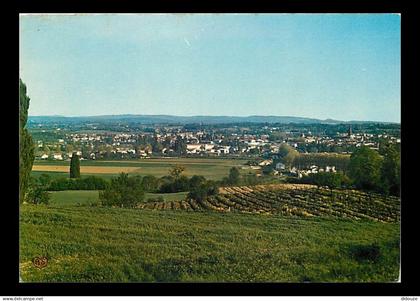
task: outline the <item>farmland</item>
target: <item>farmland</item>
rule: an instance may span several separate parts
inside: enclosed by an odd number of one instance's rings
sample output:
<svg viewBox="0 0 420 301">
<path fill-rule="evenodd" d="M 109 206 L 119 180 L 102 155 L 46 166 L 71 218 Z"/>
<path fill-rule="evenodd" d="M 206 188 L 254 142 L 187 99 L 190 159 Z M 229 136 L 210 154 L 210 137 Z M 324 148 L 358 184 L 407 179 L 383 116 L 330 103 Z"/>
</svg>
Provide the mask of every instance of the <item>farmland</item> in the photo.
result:
<svg viewBox="0 0 420 301">
<path fill-rule="evenodd" d="M 51 205 L 56 206 L 68 206 L 86 204 L 90 204 L 98 202 L 99 198 L 99 191 L 95 190 L 77 190 L 73 191 L 65 191 L 49 192 L 51 197 L 50 201 Z"/>
<path fill-rule="evenodd" d="M 277 184 L 221 188 L 219 194 L 201 202 L 186 199 L 186 192 L 169 194 L 146 194 L 146 198 L 164 197 L 164 202 L 144 202 L 136 209 L 108 208 L 98 206 L 98 191 L 65 191 L 53 192 L 50 206 L 22 204 L 20 218 L 20 270 L 23 281 L 58 282 L 172 282 L 185 281 L 212 282 L 240 281 L 253 282 L 388 282 L 397 280 L 399 271 L 399 199 L 354 191 L 319 189 L 311 185 Z M 35 268 L 30 260 L 37 256 L 47 256 L 49 265 L 44 268 Z"/>
<path fill-rule="evenodd" d="M 188 176 L 197 175 L 201 175 L 209 179 L 219 180 L 227 175 L 230 168 L 234 166 L 238 167 L 243 166 L 246 160 L 225 159 L 177 158 L 161 158 L 157 159 L 126 160 L 116 161 L 81 161 L 81 175 L 93 175 L 109 177 L 117 174 L 123 172 L 131 174 L 146 175 L 152 175 L 160 177 L 168 174 L 168 170 L 177 164 L 183 165 L 186 169 L 184 175 Z M 35 161 L 32 170 L 33 175 L 38 175 L 42 173 L 46 173 L 55 176 L 67 176 L 69 171 L 69 162 L 63 161 Z M 249 173 L 251 170 L 243 170 L 244 173 Z"/>
<path fill-rule="evenodd" d="M 277 214 L 291 216 L 311 217 L 316 216 L 329 216 L 354 219 L 352 220 L 366 219 L 385 222 L 399 222 L 400 210 L 400 200 L 395 197 L 384 197 L 380 195 L 352 190 L 333 190 L 318 188 L 308 185 L 277 184 L 279 185 L 263 185 L 222 188 L 220 194 L 199 202 L 194 199 L 173 201 L 169 204 L 165 202 L 157 202 L 138 205 L 140 208 L 161 209 L 208 210 L 223 212 L 229 212 L 233 211 L 240 212 L 270 214 Z"/>
<path fill-rule="evenodd" d="M 90 205 L 98 203 L 99 199 L 99 191 L 95 190 L 75 190 L 73 191 L 63 191 L 49 192 L 51 196 L 51 205 L 56 206 L 62 206 L 85 205 Z M 177 193 L 145 193 L 145 200 L 151 198 L 155 199 L 161 197 L 168 202 L 174 201 L 178 201 L 182 200 L 186 198 L 187 192 L 181 192 Z"/>
<path fill-rule="evenodd" d="M 175 210 L 146 210 L 97 207 L 22 205 L 20 216 L 20 270 L 23 281 L 32 282 L 173 282 L 186 281 L 209 282 L 266 282 L 389 282 L 398 280 L 399 262 L 399 224 L 361 220 L 315 217 L 302 217 L 235 213 L 203 212 Z M 49 264 L 43 268 L 35 268 L 31 261 L 35 256 L 46 256 Z"/>
</svg>

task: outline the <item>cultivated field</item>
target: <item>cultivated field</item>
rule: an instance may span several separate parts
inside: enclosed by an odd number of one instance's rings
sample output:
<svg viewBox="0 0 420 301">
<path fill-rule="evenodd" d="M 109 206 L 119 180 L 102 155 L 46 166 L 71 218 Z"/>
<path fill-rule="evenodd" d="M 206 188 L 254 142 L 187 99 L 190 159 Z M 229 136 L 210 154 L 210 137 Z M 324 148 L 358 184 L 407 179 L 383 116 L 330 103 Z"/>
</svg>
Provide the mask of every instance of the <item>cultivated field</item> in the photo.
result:
<svg viewBox="0 0 420 301">
<path fill-rule="evenodd" d="M 95 190 L 71 190 L 67 191 L 57 191 L 49 192 L 50 196 L 50 204 L 53 206 L 66 206 L 83 205 L 96 204 L 99 200 L 99 191 Z"/>
<path fill-rule="evenodd" d="M 234 166 L 240 167 L 247 162 L 245 160 L 223 159 L 219 159 L 215 158 L 211 159 L 191 158 L 157 158 L 155 159 L 146 159 L 119 161 L 81 161 L 81 175 L 87 175 L 108 176 L 124 172 L 131 174 L 148 175 L 153 175 L 159 177 L 168 175 L 168 170 L 178 164 L 184 165 L 186 169 L 183 174 L 187 176 L 201 175 L 209 179 L 218 180 L 228 175 L 230 168 Z M 35 161 L 32 169 L 33 175 L 38 175 L 41 173 L 53 174 L 62 176 L 69 175 L 69 161 Z M 247 170 L 243 173 L 255 172 Z"/>
<path fill-rule="evenodd" d="M 110 166 L 81 166 L 79 171 L 83 174 L 117 174 L 122 172 L 127 173 L 141 173 L 140 168 L 136 167 L 132 167 L 126 166 L 122 167 Z M 69 165 L 34 165 L 32 169 L 34 171 L 59 172 L 64 173 L 69 173 Z"/>
<path fill-rule="evenodd" d="M 203 201 L 189 200 L 173 201 L 169 204 L 165 202 L 157 202 L 138 205 L 139 208 L 160 209 L 180 209 L 197 211 L 204 210 L 209 210 L 223 212 L 231 212 L 231 211 L 252 213 L 275 214 L 306 217 L 321 216 L 328 216 L 355 219 L 353 220 L 366 219 L 384 222 L 398 222 L 400 217 L 400 199 L 395 197 L 384 197 L 380 195 L 352 190 L 329 190 L 310 185 L 294 184 L 275 184 L 271 185 L 243 186 L 239 187 L 225 187 L 220 189 L 220 194 Z"/>
<path fill-rule="evenodd" d="M 22 205 L 20 217 L 20 269 L 22 280 L 29 282 L 174 282 L 187 281 L 210 282 L 392 282 L 397 280 L 399 275 L 399 231 L 400 201 L 396 198 L 363 193 L 359 191 L 318 189 L 311 185 L 287 184 L 223 187 L 218 195 L 202 202 L 186 199 L 187 192 L 171 194 L 146 194 L 146 198 L 164 197 L 164 202 L 145 202 L 136 209 L 108 208 L 98 206 L 98 191 L 67 191 L 53 192 L 50 205 Z M 38 256 L 45 256 L 48 260 L 48 266 L 41 268 L 35 267 L 31 261 Z"/>
</svg>

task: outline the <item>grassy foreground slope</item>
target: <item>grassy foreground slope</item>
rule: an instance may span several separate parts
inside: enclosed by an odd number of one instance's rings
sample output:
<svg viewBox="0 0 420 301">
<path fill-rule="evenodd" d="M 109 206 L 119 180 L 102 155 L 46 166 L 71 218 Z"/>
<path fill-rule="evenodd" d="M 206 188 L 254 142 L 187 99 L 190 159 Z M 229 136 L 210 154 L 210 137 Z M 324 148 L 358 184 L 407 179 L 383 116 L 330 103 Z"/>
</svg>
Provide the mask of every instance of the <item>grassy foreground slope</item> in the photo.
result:
<svg viewBox="0 0 420 301">
<path fill-rule="evenodd" d="M 153 282 L 201 281 L 222 282 L 226 281 L 331 282 L 388 282 L 397 280 L 399 269 L 399 224 L 372 221 L 313 217 L 306 218 L 238 213 L 196 212 L 169 210 L 146 210 L 92 207 L 61 207 L 22 205 L 20 219 L 20 268 L 22 280 L 29 282 Z M 33 266 L 32 259 L 37 256 L 48 256 L 48 265 L 41 269 Z"/>
</svg>

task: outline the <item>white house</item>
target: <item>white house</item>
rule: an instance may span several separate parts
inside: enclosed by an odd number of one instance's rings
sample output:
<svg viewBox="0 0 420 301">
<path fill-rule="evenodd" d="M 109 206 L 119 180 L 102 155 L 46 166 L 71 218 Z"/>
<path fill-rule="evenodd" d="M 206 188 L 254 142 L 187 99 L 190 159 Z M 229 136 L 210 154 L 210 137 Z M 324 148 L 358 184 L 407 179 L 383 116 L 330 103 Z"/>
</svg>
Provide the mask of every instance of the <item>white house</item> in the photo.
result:
<svg viewBox="0 0 420 301">
<path fill-rule="evenodd" d="M 200 152 L 202 148 L 202 145 L 200 144 L 187 144 L 186 149 L 187 147 L 187 153 L 191 154 L 195 154 Z"/>
<path fill-rule="evenodd" d="M 229 152 L 230 147 L 228 146 L 225 146 L 218 148 L 217 151 L 218 154 L 228 154 Z"/>
<path fill-rule="evenodd" d="M 326 166 L 326 167 L 325 171 L 328 172 L 336 172 L 335 166 L 331 166 L 330 168 L 330 166 Z"/>
<path fill-rule="evenodd" d="M 63 160 L 63 158 L 61 154 L 54 154 L 53 157 L 53 159 L 58 160 Z"/>
<path fill-rule="evenodd" d="M 272 160 L 265 160 L 261 162 L 258 164 L 261 166 L 266 166 L 272 164 Z"/>
<path fill-rule="evenodd" d="M 43 154 L 41 157 L 41 159 L 48 159 L 49 155 L 48 157 L 48 154 Z"/>
<path fill-rule="evenodd" d="M 280 163 L 277 163 L 275 168 L 278 170 L 284 170 L 286 167 L 284 163 L 278 162 Z"/>
</svg>

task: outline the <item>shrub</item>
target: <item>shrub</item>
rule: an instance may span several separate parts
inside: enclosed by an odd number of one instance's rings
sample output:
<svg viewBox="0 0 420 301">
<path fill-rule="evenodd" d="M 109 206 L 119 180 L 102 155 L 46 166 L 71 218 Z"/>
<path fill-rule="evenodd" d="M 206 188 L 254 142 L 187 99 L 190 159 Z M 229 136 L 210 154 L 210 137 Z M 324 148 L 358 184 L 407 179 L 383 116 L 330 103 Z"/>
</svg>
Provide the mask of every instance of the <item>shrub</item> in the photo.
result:
<svg viewBox="0 0 420 301">
<path fill-rule="evenodd" d="M 147 175 L 143 177 L 142 182 L 143 189 L 147 192 L 154 192 L 158 190 L 159 186 L 159 179 L 152 175 Z"/>
<path fill-rule="evenodd" d="M 108 183 L 105 179 L 93 176 L 89 176 L 85 178 L 74 178 L 70 179 L 66 178 L 58 178 L 51 181 L 46 190 L 54 191 L 73 190 L 103 190 L 107 187 Z"/>
<path fill-rule="evenodd" d="M 34 186 L 29 189 L 27 199 L 28 202 L 34 204 L 48 204 L 50 199 L 50 197 L 49 193 L 42 188 L 38 186 Z"/>
<path fill-rule="evenodd" d="M 189 189 L 193 189 L 200 186 L 201 184 L 205 183 L 206 179 L 202 176 L 194 175 L 194 176 L 190 178 L 189 183 Z"/>
<path fill-rule="evenodd" d="M 113 206 L 133 208 L 137 206 L 144 198 L 144 191 L 142 186 L 139 182 L 139 177 L 129 177 L 127 173 L 122 173 L 117 177 L 112 179 L 110 183 L 105 190 L 100 192 L 99 197 L 103 205 L 108 206 Z"/>
<path fill-rule="evenodd" d="M 190 190 L 190 185 L 189 179 L 185 176 L 180 176 L 176 178 L 172 177 L 165 177 L 161 178 L 163 183 L 160 187 L 159 191 L 162 193 L 173 193 Z"/>
<path fill-rule="evenodd" d="M 216 182 L 214 181 L 208 181 L 204 183 L 203 183 L 196 187 L 195 187 L 189 192 L 187 197 L 195 200 L 200 202 L 206 199 L 210 196 L 217 195 L 219 190 L 219 188 Z"/>
</svg>

